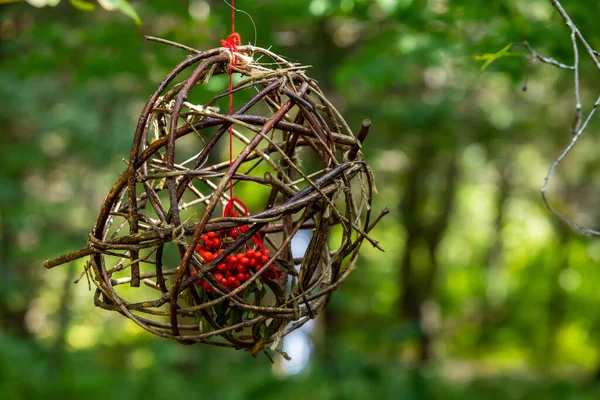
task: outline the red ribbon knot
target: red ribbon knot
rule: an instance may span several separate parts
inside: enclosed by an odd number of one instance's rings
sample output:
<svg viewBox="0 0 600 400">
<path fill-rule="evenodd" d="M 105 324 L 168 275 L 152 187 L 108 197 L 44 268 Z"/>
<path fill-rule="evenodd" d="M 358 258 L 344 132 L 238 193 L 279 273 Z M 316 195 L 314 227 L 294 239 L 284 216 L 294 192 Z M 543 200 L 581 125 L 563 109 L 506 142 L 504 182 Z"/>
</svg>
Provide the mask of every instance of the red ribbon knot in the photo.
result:
<svg viewBox="0 0 600 400">
<path fill-rule="evenodd" d="M 234 55 L 234 53 L 238 52 L 238 46 L 241 46 L 241 39 L 240 35 L 236 32 L 234 32 L 227 37 L 227 39 L 221 40 L 221 43 L 223 47 L 228 48 L 231 52 L 233 59 L 233 65 L 237 64 L 237 56 Z"/>
</svg>

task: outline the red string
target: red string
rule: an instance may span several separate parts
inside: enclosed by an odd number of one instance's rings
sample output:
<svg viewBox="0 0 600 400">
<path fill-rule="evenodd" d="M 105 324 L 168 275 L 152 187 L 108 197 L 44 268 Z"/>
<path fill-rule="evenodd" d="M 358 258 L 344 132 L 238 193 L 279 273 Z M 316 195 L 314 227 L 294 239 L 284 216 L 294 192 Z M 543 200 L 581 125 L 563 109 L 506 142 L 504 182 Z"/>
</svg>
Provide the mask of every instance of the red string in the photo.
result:
<svg viewBox="0 0 600 400">
<path fill-rule="evenodd" d="M 228 74 L 229 72 L 229 115 L 233 115 L 233 104 L 232 81 L 233 65 L 237 64 L 237 58 L 234 54 L 238 51 L 237 46 L 241 45 L 241 39 L 239 34 L 235 32 L 235 0 L 231 0 L 231 33 L 226 40 L 221 40 L 222 46 L 229 49 L 231 53 L 232 59 L 229 65 Z M 229 155 L 230 167 L 233 160 L 233 125 L 230 125 L 229 130 L 229 149 L 230 153 Z M 230 198 L 233 198 L 233 183 L 230 179 Z"/>
<path fill-rule="evenodd" d="M 233 67 L 237 62 L 237 56 L 235 56 L 235 52 L 237 52 L 237 46 L 241 44 L 241 39 L 238 33 L 233 32 L 227 39 L 221 41 L 222 46 L 229 49 L 231 53 L 232 57 L 228 70 L 229 80 L 229 115 L 233 115 L 233 95 L 232 90 L 233 86 L 232 81 Z M 230 125 L 229 130 L 229 162 L 231 166 L 233 159 L 233 125 Z M 233 198 L 233 184 L 230 180 L 230 198 Z M 234 25 L 234 24 L 232 19 L 232 30 Z"/>
<path fill-rule="evenodd" d="M 238 203 L 244 210 L 244 214 L 243 216 L 247 216 L 249 215 L 247 207 L 240 199 L 236 198 L 231 198 L 227 203 L 225 206 L 223 214 L 224 217 L 232 217 L 236 218 L 241 216 L 242 215 L 238 214 L 234 211 L 234 207 L 235 203 Z"/>
<path fill-rule="evenodd" d="M 231 22 L 232 32 L 225 40 L 221 40 L 222 46 L 230 50 L 232 58 L 228 68 L 229 78 L 229 115 L 233 115 L 233 95 L 232 91 L 233 87 L 232 80 L 233 70 L 233 66 L 237 64 L 238 60 L 237 56 L 234 54 L 238 52 L 238 46 L 241 46 L 241 38 L 239 34 L 235 32 L 235 0 L 231 0 L 231 11 L 232 9 Z M 240 199 L 233 197 L 233 183 L 231 179 L 229 189 L 230 199 L 225 206 L 223 212 L 223 217 L 232 217 L 236 218 L 242 216 L 234 211 L 234 207 L 236 203 L 244 209 L 244 217 L 249 215 L 247 207 Z M 233 162 L 233 125 L 229 126 L 229 159 L 230 167 Z M 262 252 L 266 254 L 261 235 L 257 231 L 252 238 L 253 242 L 259 247 Z M 277 277 L 277 271 L 272 267 Z"/>
<path fill-rule="evenodd" d="M 236 203 L 242 207 L 244 211 L 244 217 L 249 215 L 248 209 L 244 202 L 238 198 L 231 198 L 226 204 L 223 211 L 223 217 L 230 217 L 237 218 L 243 216 L 235 212 L 234 208 Z M 266 254 L 266 250 L 263 244 L 262 238 L 259 232 L 256 232 L 252 237 L 253 241 L 262 252 Z"/>
</svg>

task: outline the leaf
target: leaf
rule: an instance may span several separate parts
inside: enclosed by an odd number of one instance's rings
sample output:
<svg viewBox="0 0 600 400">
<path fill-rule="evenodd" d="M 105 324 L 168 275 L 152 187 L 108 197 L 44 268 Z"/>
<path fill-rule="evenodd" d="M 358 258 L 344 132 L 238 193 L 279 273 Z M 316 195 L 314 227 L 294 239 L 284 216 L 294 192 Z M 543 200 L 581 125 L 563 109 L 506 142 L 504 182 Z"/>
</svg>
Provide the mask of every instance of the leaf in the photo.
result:
<svg viewBox="0 0 600 400">
<path fill-rule="evenodd" d="M 119 8 L 122 13 L 130 17 L 131 18 L 139 25 L 141 24 L 141 20 L 138 15 L 134 8 L 126 1 L 122 0 Z"/>
<path fill-rule="evenodd" d="M 61 0 L 26 0 L 29 4 L 35 7 L 41 8 L 42 7 L 49 6 L 53 6 L 53 7 L 59 4 Z"/>
<path fill-rule="evenodd" d="M 82 11 L 87 11 L 85 12 L 93 11 L 95 10 L 96 6 L 83 0 L 70 0 L 70 3 L 76 8 Z"/>
<path fill-rule="evenodd" d="M 509 52 L 513 45 L 514 44 L 510 43 L 499 51 L 495 53 L 487 53 L 480 55 L 475 55 L 475 60 L 481 61 L 485 60 L 485 62 L 481 68 L 479 73 L 483 73 L 492 63 L 501 58 L 515 56 L 521 56 L 524 54 L 517 52 Z"/>
<path fill-rule="evenodd" d="M 260 279 L 261 278 L 259 278 L 254 281 L 254 282 L 256 286 L 259 291 L 263 290 L 263 285 Z M 252 271 L 250 271 L 250 274 L 253 276 L 256 274 Z"/>
<path fill-rule="evenodd" d="M 128 16 L 134 20 L 138 25 L 142 23 L 137 13 L 133 7 L 125 0 L 97 0 L 101 7 L 102 7 L 106 10 L 110 11 L 117 10 Z"/>
<path fill-rule="evenodd" d="M 242 322 L 243 316 L 243 311 L 237 308 L 232 308 L 230 312 L 229 313 L 229 317 L 228 324 L 229 326 L 237 324 L 241 322 Z M 241 328 L 236 329 L 236 332 L 243 330 L 243 327 L 239 327 Z"/>
<path fill-rule="evenodd" d="M 108 11 L 112 11 L 116 9 L 121 0 L 97 0 L 101 7 Z"/>
</svg>

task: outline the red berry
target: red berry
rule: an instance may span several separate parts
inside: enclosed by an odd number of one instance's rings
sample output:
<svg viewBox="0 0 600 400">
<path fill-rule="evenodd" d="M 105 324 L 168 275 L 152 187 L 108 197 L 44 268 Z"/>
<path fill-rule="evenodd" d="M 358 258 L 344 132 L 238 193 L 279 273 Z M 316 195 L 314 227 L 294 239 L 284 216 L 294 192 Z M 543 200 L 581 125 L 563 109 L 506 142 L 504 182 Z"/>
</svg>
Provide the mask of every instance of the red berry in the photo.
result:
<svg viewBox="0 0 600 400">
<path fill-rule="evenodd" d="M 201 234 L 200 238 L 202 241 L 202 242 L 206 243 L 206 242 L 208 238 L 209 237 L 205 234 Z"/>
<path fill-rule="evenodd" d="M 250 261 L 246 256 L 242 256 L 239 260 L 239 262 L 243 265 L 248 265 Z"/>
<path fill-rule="evenodd" d="M 252 267 L 256 267 L 258 264 L 257 260 L 253 258 L 251 260 L 250 258 L 249 265 Z"/>
<path fill-rule="evenodd" d="M 205 290 L 208 290 L 210 288 L 209 284 L 205 281 L 200 281 L 202 286 Z"/>
<path fill-rule="evenodd" d="M 260 260 L 263 255 L 260 251 L 256 251 L 254 254 L 254 258 L 258 261 L 260 261 Z"/>
<path fill-rule="evenodd" d="M 228 270 L 225 272 L 225 276 L 228 278 L 233 276 L 235 274 L 232 271 Z"/>
<path fill-rule="evenodd" d="M 241 264 L 237 265 L 237 271 L 241 273 L 249 271 L 248 270 L 248 268 L 244 265 Z"/>
<path fill-rule="evenodd" d="M 263 255 L 260 260 L 260 264 L 262 265 L 266 264 L 269 260 L 269 257 L 265 255 Z"/>
<path fill-rule="evenodd" d="M 229 284 L 230 284 L 235 280 L 237 279 L 233 276 L 231 276 L 227 278 L 228 285 Z"/>
<path fill-rule="evenodd" d="M 222 272 L 226 271 L 227 269 L 227 264 L 222 262 L 217 265 L 217 269 Z"/>
<path fill-rule="evenodd" d="M 216 257 L 215 254 L 208 252 L 206 252 L 203 256 L 204 260 L 207 262 L 211 262 Z"/>
<path fill-rule="evenodd" d="M 248 273 L 243 274 L 245 275 L 244 280 L 246 281 L 250 279 L 251 279 L 251 275 Z"/>
<path fill-rule="evenodd" d="M 221 246 L 221 241 L 218 237 L 213 239 L 212 240 L 212 244 L 213 248 L 217 249 L 218 248 Z"/>
<path fill-rule="evenodd" d="M 235 288 L 239 287 L 241 284 L 241 283 L 237 278 L 233 278 L 233 279 L 230 284 L 231 285 Z"/>
<path fill-rule="evenodd" d="M 240 281 L 245 281 L 245 276 L 247 275 L 241 272 L 239 272 L 236 276 L 236 278 Z"/>
<path fill-rule="evenodd" d="M 233 255 L 229 255 L 228 257 L 227 255 L 227 262 L 230 264 L 237 264 L 238 259 L 234 256 Z"/>
<path fill-rule="evenodd" d="M 239 228 L 240 232 L 244 233 L 248 231 L 249 230 L 249 226 L 248 225 L 244 225 Z"/>
<path fill-rule="evenodd" d="M 226 250 L 224 249 L 219 249 L 217 253 L 218 254 L 220 254 L 224 252 Z"/>
<path fill-rule="evenodd" d="M 217 237 L 217 234 L 216 233 L 211 231 L 212 232 L 208 232 L 207 235 L 207 236 L 209 239 L 213 239 Z"/>
<path fill-rule="evenodd" d="M 229 236 L 233 239 L 236 239 L 239 235 L 239 231 L 238 233 L 237 229 L 233 229 L 229 232 Z"/>
<path fill-rule="evenodd" d="M 225 277 L 222 274 L 218 273 L 214 274 L 214 278 L 218 281 L 220 281 Z"/>
<path fill-rule="evenodd" d="M 196 275 L 197 273 L 197 271 L 196 270 L 192 270 L 191 273 L 191 275 Z"/>
<path fill-rule="evenodd" d="M 246 252 L 246 256 L 249 258 L 253 258 L 255 257 L 255 253 L 257 253 L 252 249 L 248 249 Z"/>
</svg>

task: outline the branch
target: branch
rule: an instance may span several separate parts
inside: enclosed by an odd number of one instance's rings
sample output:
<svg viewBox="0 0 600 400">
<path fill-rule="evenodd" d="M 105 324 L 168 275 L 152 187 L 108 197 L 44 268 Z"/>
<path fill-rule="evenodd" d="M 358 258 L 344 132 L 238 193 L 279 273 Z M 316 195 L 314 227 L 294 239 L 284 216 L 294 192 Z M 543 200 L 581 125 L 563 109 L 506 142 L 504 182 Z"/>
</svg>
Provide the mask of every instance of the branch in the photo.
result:
<svg viewBox="0 0 600 400">
<path fill-rule="evenodd" d="M 600 62 L 597 57 L 597 52 L 592 49 L 579 30 L 573 22 L 558 0 L 550 0 L 550 1 L 564 21 L 571 32 L 571 40 L 573 49 L 574 61 L 573 66 L 563 64 L 551 58 L 542 57 L 530 47 L 528 43 L 524 41 L 524 45 L 529 49 L 533 58 L 562 69 L 568 69 L 573 71 L 575 102 L 575 115 L 571 131 L 574 136 L 571 141 L 551 166 L 545 178 L 541 193 L 544 202 L 547 208 L 570 227 L 584 235 L 589 236 L 600 236 L 600 232 L 595 230 L 583 227 L 559 212 L 550 204 L 547 194 L 547 190 L 551 179 L 557 167 L 564 159 L 574 147 L 587 127 L 590 121 L 595 114 L 600 104 L 600 95 L 585 119 L 583 117 L 580 89 L 580 63 L 578 47 L 578 41 L 580 42 L 596 67 L 600 73 Z"/>
</svg>

